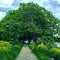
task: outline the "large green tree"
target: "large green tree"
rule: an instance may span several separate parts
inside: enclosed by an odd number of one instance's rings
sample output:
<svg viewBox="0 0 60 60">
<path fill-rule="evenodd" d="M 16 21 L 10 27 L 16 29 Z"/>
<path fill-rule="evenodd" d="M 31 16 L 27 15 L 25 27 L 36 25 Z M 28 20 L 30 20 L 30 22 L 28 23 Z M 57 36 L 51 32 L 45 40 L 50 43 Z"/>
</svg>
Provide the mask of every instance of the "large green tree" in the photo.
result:
<svg viewBox="0 0 60 60">
<path fill-rule="evenodd" d="M 54 33 L 58 31 L 58 28 L 56 28 L 57 24 L 58 24 L 59 20 L 53 16 L 51 12 L 46 10 L 45 8 L 41 7 L 37 4 L 33 3 L 21 3 L 18 9 L 17 10 L 13 10 L 9 11 L 6 15 L 0 22 L 0 39 L 11 41 L 26 40 L 26 39 L 31 40 L 31 39 L 36 40 L 37 37 L 48 36 L 49 36 L 53 37 Z"/>
</svg>

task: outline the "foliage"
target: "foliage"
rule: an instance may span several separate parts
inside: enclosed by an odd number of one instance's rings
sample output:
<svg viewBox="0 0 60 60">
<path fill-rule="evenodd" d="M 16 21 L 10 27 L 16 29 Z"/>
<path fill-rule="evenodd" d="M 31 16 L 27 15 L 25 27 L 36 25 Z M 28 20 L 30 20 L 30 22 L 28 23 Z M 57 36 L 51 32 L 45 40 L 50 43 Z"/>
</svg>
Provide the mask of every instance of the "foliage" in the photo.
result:
<svg viewBox="0 0 60 60">
<path fill-rule="evenodd" d="M 37 38 L 37 44 L 43 44 L 50 47 L 56 47 L 55 43 L 54 45 L 55 41 L 54 43 L 54 38 L 50 36 L 44 36 Z"/>
<path fill-rule="evenodd" d="M 47 58 L 49 58 L 48 60 L 51 58 L 57 59 L 56 60 L 60 60 L 60 48 L 48 48 L 47 46 L 44 45 L 38 45 L 36 46 L 36 45 L 33 45 L 34 46 L 34 48 L 32 46 L 29 47 L 32 49 L 32 51 L 34 52 L 40 60 L 45 60 L 45 59 L 41 59 L 42 55 L 43 55 L 43 58 L 45 56 L 45 58 L 47 57 Z M 33 49 L 32 48 L 33 48 Z M 47 60 L 47 59 L 46 60 Z"/>
<path fill-rule="evenodd" d="M 42 50 L 45 49 L 49 49 L 44 45 L 38 45 L 38 48 L 42 48 Z"/>
<path fill-rule="evenodd" d="M 9 11 L 6 15 L 0 22 L 0 40 L 5 40 L 9 41 L 18 42 L 21 40 L 26 40 L 26 39 L 30 40 L 33 39 L 35 41 L 37 37 L 44 36 L 53 36 L 55 31 L 57 34 L 57 31 L 60 29 L 56 27 L 59 27 L 59 26 L 58 22 L 59 24 L 59 20 L 53 16 L 51 12 L 46 10 L 46 9 L 42 7 L 37 4 L 33 3 L 21 3 L 18 9 L 17 10 L 13 10 Z M 58 24 L 58 26 L 56 25 Z"/>
<path fill-rule="evenodd" d="M 0 51 L 0 59 L 3 60 L 15 60 L 20 51 L 22 47 L 22 45 L 20 44 L 16 45 L 12 45 L 12 46 L 9 51 Z"/>
<path fill-rule="evenodd" d="M 10 50 L 12 46 L 13 45 L 8 42 L 4 41 L 0 41 L 0 50 L 1 52 L 5 52 Z"/>
<path fill-rule="evenodd" d="M 28 46 L 31 48 L 33 53 L 37 56 L 39 60 L 50 60 L 50 57 L 45 54 L 46 53 L 47 53 L 48 48 L 46 46 L 42 45 L 38 45 L 38 46 L 35 45 L 30 46 L 32 45 Z M 34 49 L 33 47 L 34 46 Z"/>
<path fill-rule="evenodd" d="M 54 37 L 55 41 L 60 42 L 60 37 Z"/>
<path fill-rule="evenodd" d="M 53 57 L 58 60 L 60 60 L 60 48 L 54 48 L 50 49 L 51 52 Z"/>
</svg>

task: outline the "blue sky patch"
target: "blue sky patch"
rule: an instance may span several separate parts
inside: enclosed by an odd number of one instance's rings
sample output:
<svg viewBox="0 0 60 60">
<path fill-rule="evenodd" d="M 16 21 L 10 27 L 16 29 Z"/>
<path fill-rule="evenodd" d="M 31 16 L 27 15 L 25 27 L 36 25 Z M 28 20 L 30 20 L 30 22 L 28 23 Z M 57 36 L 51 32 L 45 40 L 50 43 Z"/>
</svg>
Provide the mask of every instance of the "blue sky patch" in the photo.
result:
<svg viewBox="0 0 60 60">
<path fill-rule="evenodd" d="M 20 3 L 23 2 L 27 3 L 28 2 L 32 2 L 37 3 L 41 6 L 46 8 L 48 10 L 52 12 L 54 16 L 56 16 L 59 20 L 60 18 L 60 0 L 0 0 L 0 19 L 4 17 L 5 16 L 7 11 L 18 8 Z"/>
</svg>

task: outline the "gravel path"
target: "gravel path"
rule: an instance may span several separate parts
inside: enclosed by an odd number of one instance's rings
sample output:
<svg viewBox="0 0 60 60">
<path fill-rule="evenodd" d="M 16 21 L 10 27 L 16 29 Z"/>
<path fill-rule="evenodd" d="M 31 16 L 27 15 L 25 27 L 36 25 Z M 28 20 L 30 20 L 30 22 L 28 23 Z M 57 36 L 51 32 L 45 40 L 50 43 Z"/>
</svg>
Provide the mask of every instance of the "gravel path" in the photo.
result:
<svg viewBox="0 0 60 60">
<path fill-rule="evenodd" d="M 31 51 L 27 45 L 24 45 L 20 53 L 16 59 L 17 60 L 39 60 L 37 58 Z"/>
</svg>

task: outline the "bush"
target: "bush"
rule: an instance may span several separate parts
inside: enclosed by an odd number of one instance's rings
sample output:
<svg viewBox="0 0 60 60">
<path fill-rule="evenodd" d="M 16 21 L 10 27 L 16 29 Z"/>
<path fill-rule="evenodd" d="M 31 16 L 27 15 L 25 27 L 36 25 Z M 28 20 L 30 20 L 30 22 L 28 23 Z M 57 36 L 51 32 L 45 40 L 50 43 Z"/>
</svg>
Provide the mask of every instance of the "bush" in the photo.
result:
<svg viewBox="0 0 60 60">
<path fill-rule="evenodd" d="M 11 48 L 12 46 L 13 45 L 8 42 L 4 41 L 0 41 L 0 51 L 9 51 Z"/>
<path fill-rule="evenodd" d="M 41 44 L 42 43 L 47 46 L 50 47 L 56 47 L 55 43 L 54 45 L 55 42 L 53 37 L 49 36 L 45 36 L 37 38 L 37 44 Z"/>
<path fill-rule="evenodd" d="M 39 45 L 36 47 L 43 49 L 48 49 L 47 46 L 46 46 L 42 44 L 40 45 Z"/>
<path fill-rule="evenodd" d="M 46 60 L 44 59 L 49 60 L 51 59 L 49 58 L 54 58 L 56 60 L 60 60 L 60 49 L 58 48 L 48 48 L 47 46 L 43 45 L 36 45 L 38 46 L 34 45 L 34 49 L 32 46 L 30 46 L 32 50 L 40 60 Z"/>
<path fill-rule="evenodd" d="M 7 42 L 3 42 L 4 46 L 1 46 L 4 47 L 7 45 L 9 46 L 8 48 L 7 46 L 5 50 L 4 48 L 3 51 L 1 48 L 0 53 L 0 59 L 3 60 L 15 60 L 15 59 L 19 53 L 22 47 L 22 44 L 12 45 L 11 48 L 9 48 L 10 46 L 11 44 L 10 44 Z M 7 48 L 9 50 L 6 50 Z M 0 43 L 0 45 L 1 45 L 1 44 Z"/>
<path fill-rule="evenodd" d="M 57 48 L 53 48 L 49 50 L 51 51 L 53 57 L 58 60 L 60 60 L 60 49 Z"/>
<path fill-rule="evenodd" d="M 50 58 L 46 55 L 45 54 L 48 48 L 46 46 L 42 45 L 37 45 L 39 46 L 34 45 L 30 45 L 30 49 L 31 48 L 33 53 L 37 55 L 35 56 L 37 56 L 39 60 L 50 60 Z"/>
</svg>

